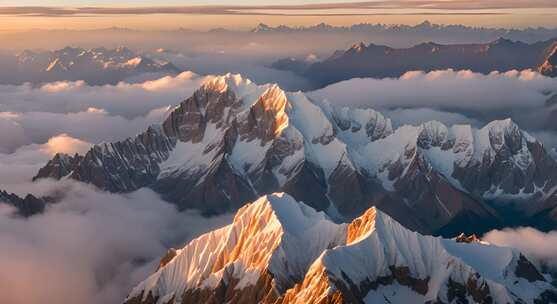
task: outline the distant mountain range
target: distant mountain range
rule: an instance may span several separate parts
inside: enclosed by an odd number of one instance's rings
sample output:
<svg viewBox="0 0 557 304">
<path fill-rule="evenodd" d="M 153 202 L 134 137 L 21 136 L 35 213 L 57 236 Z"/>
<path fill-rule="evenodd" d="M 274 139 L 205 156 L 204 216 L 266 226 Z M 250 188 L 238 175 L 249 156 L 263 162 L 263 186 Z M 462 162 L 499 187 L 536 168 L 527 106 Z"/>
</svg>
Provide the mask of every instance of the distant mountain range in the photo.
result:
<svg viewBox="0 0 557 304">
<path fill-rule="evenodd" d="M 490 41 L 501 37 L 512 40 L 516 40 L 531 43 L 546 40 L 557 37 L 557 28 L 543 28 L 543 27 L 519 29 L 473 27 L 462 25 L 450 25 L 434 24 L 426 20 L 420 24 L 414 25 L 392 24 L 374 24 L 364 23 L 347 26 L 334 26 L 326 23 L 322 23 L 311 26 L 291 27 L 292 26 L 280 25 L 275 27 L 261 23 L 251 30 L 251 32 L 263 34 L 282 33 L 319 33 L 323 34 L 340 33 L 366 33 L 372 35 L 389 35 L 393 36 L 410 35 L 425 37 L 432 39 L 453 40 L 456 41 Z"/>
<path fill-rule="evenodd" d="M 557 302 L 557 289 L 550 284 L 550 276 L 544 274 L 520 252 L 507 248 L 494 246 L 473 238 L 440 239 L 411 232 L 387 215 L 373 207 L 349 224 L 336 224 L 325 215 L 283 193 L 277 193 L 262 197 L 238 211 L 232 224 L 201 236 L 178 250 L 171 249 L 161 260 L 158 270 L 133 289 L 124 304 L 230 303 L 297 304 L 372 303 L 376 304 L 467 303 L 498 304 L 521 303 L 549 304 Z"/>
<path fill-rule="evenodd" d="M 307 61 L 291 58 L 278 60 L 271 66 L 276 69 L 292 71 L 313 81 L 316 87 L 322 87 L 340 81 L 358 77 L 371 77 L 375 78 L 398 77 L 408 71 L 417 70 L 427 71 L 445 69 L 468 69 L 476 72 L 487 73 L 494 71 L 506 71 L 514 69 L 520 70 L 527 69 L 539 70 L 548 75 L 554 75 L 555 57 L 557 46 L 557 38 L 531 44 L 501 38 L 487 44 L 464 44 L 444 45 L 431 42 L 420 44 L 410 48 L 403 48 L 399 49 L 381 45 L 358 43 L 346 50 L 338 51 L 328 58 L 322 61 L 312 63 Z"/>
<path fill-rule="evenodd" d="M 404 126 L 394 130 L 389 119 L 371 109 L 338 108 L 327 102 L 310 101 L 303 93 L 289 93 L 272 84 L 259 86 L 238 75 L 226 75 L 211 78 L 191 96 L 175 108 L 162 124 L 150 127 L 143 133 L 119 142 L 96 145 L 84 155 L 56 155 L 34 178 L 72 179 L 93 184 L 104 190 L 121 193 L 148 186 L 182 209 L 199 209 L 205 214 L 217 214 L 234 210 L 266 193 L 285 192 L 338 220 L 352 220 L 374 205 L 409 228 L 424 233 L 451 236 L 461 233 L 481 233 L 497 227 L 527 225 L 549 230 L 557 227 L 557 163 L 540 142 L 522 130 L 510 120 L 495 121 L 478 130 L 466 125 L 447 126 L 434 121 L 418 126 Z"/>
<path fill-rule="evenodd" d="M 124 47 L 113 49 L 99 48 L 87 49 L 67 47 L 62 49 L 53 51 L 34 51 L 26 50 L 14 55 L 6 55 L 0 56 L 0 84 L 18 84 L 29 82 L 34 84 L 48 82 L 67 80 L 71 81 L 82 80 L 92 85 L 115 84 L 119 81 L 149 73 L 162 74 L 174 74 L 179 72 L 178 68 L 168 62 L 157 61 L 136 53 L 129 49 Z"/>
</svg>

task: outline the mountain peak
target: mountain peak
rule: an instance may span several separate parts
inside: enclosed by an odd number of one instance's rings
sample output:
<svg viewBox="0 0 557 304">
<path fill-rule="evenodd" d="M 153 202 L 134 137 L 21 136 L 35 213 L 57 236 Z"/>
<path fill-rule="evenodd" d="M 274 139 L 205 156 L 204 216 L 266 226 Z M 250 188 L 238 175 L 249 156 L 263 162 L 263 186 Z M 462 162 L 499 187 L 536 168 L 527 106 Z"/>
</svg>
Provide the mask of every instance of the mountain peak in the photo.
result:
<svg viewBox="0 0 557 304">
<path fill-rule="evenodd" d="M 252 203 L 253 206 L 248 205 L 238 212 L 238 215 L 244 216 L 243 212 L 249 212 L 255 209 L 269 208 L 268 213 L 273 214 L 279 222 L 283 230 L 293 235 L 299 236 L 304 234 L 309 229 L 317 223 L 321 221 L 330 221 L 329 217 L 323 212 L 318 212 L 306 205 L 297 201 L 291 196 L 288 194 L 279 192 L 264 196 Z"/>
<path fill-rule="evenodd" d="M 280 290 L 293 286 L 293 280 L 300 280 L 309 268 L 311 263 L 324 250 L 341 242 L 344 225 L 333 224 L 324 213 L 318 212 L 283 193 L 276 193 L 259 198 L 254 202 L 241 208 L 230 225 L 204 235 L 192 241 L 182 249 L 176 251 L 172 258 L 166 261 L 158 271 L 132 291 L 128 299 L 128 303 L 142 302 L 149 297 L 160 299 L 174 298 L 177 304 L 190 299 L 197 288 L 212 289 L 228 281 L 227 289 L 233 294 L 245 292 L 248 287 L 254 285 L 272 273 L 273 285 Z M 260 292 L 273 293 L 269 286 L 263 286 L 270 290 Z M 198 300 L 193 302 L 204 302 L 209 300 Z"/>
<path fill-rule="evenodd" d="M 429 20 L 425 20 L 421 23 L 416 25 L 416 27 L 431 27 L 432 25 L 432 24 Z"/>
<path fill-rule="evenodd" d="M 496 120 L 489 123 L 483 128 L 480 131 L 484 130 L 484 132 L 487 130 L 491 136 L 496 136 L 515 137 L 518 139 L 524 137 L 531 139 L 529 135 L 521 130 L 517 124 L 510 118 L 500 120 Z"/>
<path fill-rule="evenodd" d="M 0 205 L 5 204 L 9 205 L 15 208 L 17 212 L 17 215 L 24 217 L 29 217 L 43 212 L 47 205 L 47 200 L 42 198 L 38 198 L 30 194 L 28 194 L 23 198 L 15 194 L 0 190 Z"/>
<path fill-rule="evenodd" d="M 239 93 L 254 87 L 256 85 L 252 83 L 248 78 L 243 78 L 241 74 L 236 74 L 228 73 L 224 75 L 215 76 L 210 78 L 204 83 L 203 87 L 218 92 L 222 93 L 229 89 L 231 89 L 235 93 Z"/>
<path fill-rule="evenodd" d="M 545 58 L 544 62 L 538 67 L 538 71 L 544 75 L 546 76 L 553 77 L 557 77 L 557 43 L 553 43 L 553 44 L 549 49 L 548 47 L 547 55 Z"/>
<path fill-rule="evenodd" d="M 277 114 L 282 113 L 286 110 L 287 102 L 286 92 L 279 87 L 278 84 L 271 84 L 259 85 L 244 77 L 240 74 L 233 74 L 229 73 L 224 75 L 211 77 L 201 86 L 205 90 L 219 93 L 232 92 L 239 103 L 240 109 L 246 109 L 254 106 L 257 104 L 262 107 L 262 112 L 267 112 L 271 114 Z"/>
<path fill-rule="evenodd" d="M 260 23 L 251 31 L 255 33 L 263 32 L 267 32 L 272 30 L 273 28 L 270 26 L 264 23 Z"/>
<path fill-rule="evenodd" d="M 505 46 L 510 46 L 515 44 L 518 43 L 514 41 L 503 37 L 501 37 L 497 39 L 490 43 L 490 45 Z"/>
<path fill-rule="evenodd" d="M 367 48 L 366 44 L 363 42 L 358 42 L 360 43 L 353 44 L 349 49 L 347 52 L 358 53 L 360 53 L 366 50 Z"/>
<path fill-rule="evenodd" d="M 367 234 L 372 232 L 375 228 L 376 218 L 380 212 L 374 207 L 369 209 L 361 216 L 352 221 L 352 222 L 348 227 L 346 242 L 348 245 L 356 242 L 364 238 Z"/>
<path fill-rule="evenodd" d="M 518 127 L 511 118 L 505 118 L 505 119 L 490 121 L 492 122 L 488 123 L 486 127 L 490 129 L 494 129 L 505 130 L 511 128 L 518 128 Z"/>
</svg>

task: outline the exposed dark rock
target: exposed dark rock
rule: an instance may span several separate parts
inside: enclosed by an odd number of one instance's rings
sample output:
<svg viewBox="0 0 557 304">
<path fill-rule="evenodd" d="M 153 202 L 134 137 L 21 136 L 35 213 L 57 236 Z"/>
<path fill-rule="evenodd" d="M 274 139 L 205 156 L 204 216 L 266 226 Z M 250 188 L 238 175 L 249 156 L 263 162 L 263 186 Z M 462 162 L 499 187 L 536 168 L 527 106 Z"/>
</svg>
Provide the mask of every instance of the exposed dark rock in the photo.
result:
<svg viewBox="0 0 557 304">
<path fill-rule="evenodd" d="M 305 243 L 290 247 L 289 238 L 289 227 L 298 227 L 303 222 L 313 222 L 308 217 L 316 214 L 281 201 L 272 202 L 262 199 L 242 209 L 236 216 L 234 223 L 216 232 L 202 236 L 202 247 L 195 241 L 183 248 L 177 262 L 168 264 L 139 285 L 132 294 L 141 296 L 129 298 L 125 304 L 150 304 L 156 297 L 146 293 L 151 291 L 172 304 L 199 303 L 260 303 L 264 304 L 337 303 L 363 304 L 379 297 L 377 303 L 400 303 L 400 292 L 409 303 L 420 303 L 424 296 L 433 298 L 423 304 L 494 304 L 552 303 L 556 295 L 554 286 L 545 281 L 534 265 L 524 256 L 514 251 L 487 244 L 479 246 L 465 245 L 470 251 L 455 250 L 451 241 L 422 235 L 409 231 L 376 208 L 371 208 L 347 225 L 335 225 L 339 233 L 330 232 L 332 243 L 324 243 L 321 234 L 311 225 L 297 236 Z M 512 259 L 504 268 L 466 262 L 471 258 L 482 258 L 487 252 L 486 261 L 511 254 Z M 307 244 L 307 249 L 319 246 L 321 254 L 310 253 L 313 258 L 302 262 L 306 253 L 296 252 Z M 249 250 L 260 241 L 268 245 Z M 468 242 L 476 239 L 462 235 L 460 239 Z M 528 282 L 516 286 L 519 278 L 526 278 Z M 281 224 L 269 225 L 268 219 L 278 220 Z M 289 271 L 300 267 L 304 268 L 299 274 Z M 288 194 L 274 194 L 273 198 L 284 198 Z M 283 214 L 272 212 L 277 207 Z M 181 273 L 192 279 L 181 278 Z M 182 285 L 182 280 L 187 280 L 188 284 Z"/>
<path fill-rule="evenodd" d="M 515 275 L 518 277 L 524 278 L 530 282 L 541 281 L 546 281 L 542 274 L 536 269 L 536 267 L 521 254 L 517 262 L 517 264 L 515 270 Z"/>
<path fill-rule="evenodd" d="M 33 177 L 33 181 L 38 179 L 47 178 L 60 179 L 68 175 L 74 171 L 79 163 L 83 157 L 77 154 L 72 156 L 65 154 L 57 153 L 46 165 L 40 169 L 37 175 Z"/>
<path fill-rule="evenodd" d="M 557 303 L 557 292 L 553 290 L 547 290 L 542 293 L 539 298 L 534 300 L 534 304 L 544 304 Z"/>
<path fill-rule="evenodd" d="M 43 212 L 46 207 L 47 203 L 46 199 L 41 199 L 29 194 L 22 198 L 13 193 L 9 193 L 4 191 L 0 191 L 0 203 L 4 203 L 12 206 L 16 208 L 18 215 L 25 217 L 29 217 Z"/>
<path fill-rule="evenodd" d="M 475 303 L 484 304 L 489 304 L 493 303 L 493 299 L 491 296 L 489 288 L 485 282 L 479 283 L 475 277 L 470 277 L 465 285 L 457 282 L 449 278 L 447 293 L 447 297 L 450 303 L 463 303 L 461 304 L 469 303 L 468 296 L 470 296 L 474 299 Z"/>
<path fill-rule="evenodd" d="M 277 69 L 288 70 L 299 74 L 312 81 L 317 88 L 341 81 L 359 77 L 383 78 L 388 77 L 398 77 L 409 71 L 419 70 L 426 71 L 451 69 L 460 70 L 471 70 L 475 72 L 486 73 L 496 70 L 501 71 L 530 69 L 537 70 L 549 76 L 555 76 L 557 59 L 554 52 L 556 39 L 527 44 L 519 41 L 513 41 L 506 39 L 499 39 L 489 43 L 481 44 L 452 44 L 422 43 L 409 48 L 393 48 L 381 45 L 358 43 L 346 50 L 337 51 L 325 60 L 311 64 L 285 59 L 278 60 L 272 66 Z"/>
</svg>

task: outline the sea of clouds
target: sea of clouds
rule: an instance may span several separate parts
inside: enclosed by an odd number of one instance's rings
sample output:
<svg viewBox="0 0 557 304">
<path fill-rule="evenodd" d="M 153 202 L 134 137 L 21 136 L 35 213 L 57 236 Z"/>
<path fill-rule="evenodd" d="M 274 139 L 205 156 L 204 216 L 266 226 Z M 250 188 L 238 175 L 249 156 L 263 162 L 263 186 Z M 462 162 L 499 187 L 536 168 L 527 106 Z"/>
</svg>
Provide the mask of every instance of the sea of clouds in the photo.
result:
<svg viewBox="0 0 557 304">
<path fill-rule="evenodd" d="M 0 86 L 0 189 L 21 194 L 50 195 L 64 192 L 62 201 L 49 207 L 44 214 L 25 219 L 14 217 L 12 209 L 6 206 L 0 208 L 0 291 L 6 303 L 20 304 L 47 303 L 118 303 L 125 297 L 130 288 L 154 270 L 161 255 L 171 246 L 180 246 L 201 233 L 230 222 L 231 215 L 206 218 L 195 212 L 178 212 L 174 206 L 163 201 L 152 191 L 143 189 L 127 194 L 109 194 L 79 183 L 44 181 L 32 184 L 29 179 L 56 153 L 85 153 L 93 144 L 120 140 L 143 131 L 149 125 L 161 122 L 173 106 L 189 96 L 206 80 L 206 76 L 185 72 L 178 75 L 143 82 L 101 86 L 90 86 L 83 82 L 59 82 L 40 85 Z M 511 117 L 524 129 L 543 140 L 548 147 L 554 147 L 557 142 L 551 122 L 554 106 L 546 103 L 557 87 L 557 80 L 544 77 L 533 71 L 515 71 L 485 75 L 464 71 L 445 70 L 426 73 L 412 71 L 397 79 L 355 79 L 339 83 L 307 94 L 315 100 L 327 100 L 337 106 L 369 107 L 381 110 L 397 124 L 418 124 L 434 119 L 449 125 L 467 123 L 480 128 L 490 120 Z M 554 249 L 555 233 L 543 233 L 528 228 L 489 232 L 485 238 L 495 244 L 513 246 L 551 267 L 557 265 L 557 253 Z"/>
</svg>

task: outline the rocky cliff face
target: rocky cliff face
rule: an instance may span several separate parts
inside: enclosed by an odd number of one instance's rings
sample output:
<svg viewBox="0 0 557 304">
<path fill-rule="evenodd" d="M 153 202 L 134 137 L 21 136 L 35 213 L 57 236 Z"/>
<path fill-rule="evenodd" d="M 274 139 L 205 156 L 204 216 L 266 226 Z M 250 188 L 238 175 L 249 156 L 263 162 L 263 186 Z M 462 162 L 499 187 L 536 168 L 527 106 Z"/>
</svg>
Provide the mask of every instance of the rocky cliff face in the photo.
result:
<svg viewBox="0 0 557 304">
<path fill-rule="evenodd" d="M 22 198 L 15 194 L 0 190 L 0 204 L 6 204 L 16 208 L 17 214 L 23 217 L 27 217 L 43 212 L 48 202 L 44 199 L 38 198 L 30 194 L 29 194 Z"/>
<path fill-rule="evenodd" d="M 71 157 L 58 155 L 39 172 L 36 178 L 69 178 L 93 184 L 102 189 L 117 192 L 127 192 L 149 186 L 182 209 L 193 208 L 212 214 L 235 210 L 263 194 L 283 191 L 340 220 L 350 220 L 359 216 L 371 206 L 376 206 L 410 228 L 426 233 L 452 234 L 457 232 L 478 233 L 516 220 L 512 224 L 530 224 L 529 220 L 539 215 L 549 227 L 556 225 L 553 219 L 547 219 L 544 212 L 556 207 L 555 193 L 557 178 L 556 163 L 537 140 L 521 130 L 510 120 L 496 121 L 479 130 L 466 126 L 448 127 L 438 122 L 431 122 L 418 126 L 405 126 L 394 130 L 389 119 L 370 109 L 339 108 L 325 102 L 312 102 L 302 93 L 285 92 L 275 85 L 256 85 L 238 75 L 225 75 L 210 79 L 190 97 L 177 106 L 160 126 L 153 126 L 143 133 L 120 142 L 97 145 L 84 155 Z"/>
<path fill-rule="evenodd" d="M 511 249 L 493 246 L 482 242 L 462 243 L 455 240 L 430 237 L 409 231 L 385 214 L 375 208 L 370 209 L 349 224 L 334 224 L 323 212 L 318 212 L 287 195 L 278 193 L 263 197 L 239 210 L 232 224 L 201 236 L 181 249 L 175 251 L 156 272 L 132 290 L 125 304 L 228 303 L 472 303 L 551 303 L 557 296 L 557 292 L 542 273 L 523 255 Z"/>
</svg>

